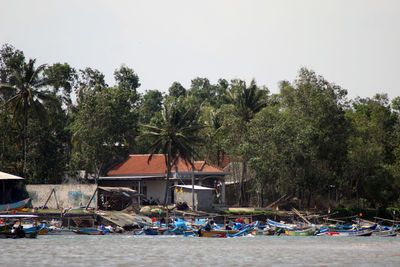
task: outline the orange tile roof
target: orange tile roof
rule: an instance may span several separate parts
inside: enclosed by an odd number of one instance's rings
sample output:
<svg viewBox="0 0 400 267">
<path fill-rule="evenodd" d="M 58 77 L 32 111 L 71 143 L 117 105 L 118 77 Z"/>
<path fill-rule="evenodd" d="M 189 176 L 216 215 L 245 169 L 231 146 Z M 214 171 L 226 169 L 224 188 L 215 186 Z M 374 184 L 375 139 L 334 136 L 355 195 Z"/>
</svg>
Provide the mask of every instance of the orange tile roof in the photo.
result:
<svg viewBox="0 0 400 267">
<path fill-rule="evenodd" d="M 160 175 L 165 174 L 167 170 L 165 162 L 165 155 L 161 154 L 154 154 L 150 162 L 148 162 L 150 154 L 134 154 L 129 156 L 126 160 L 113 167 L 107 174 L 109 176 L 139 175 Z M 194 161 L 195 172 L 202 172 L 223 173 L 222 170 L 208 164 L 204 161 Z M 176 164 L 179 172 L 190 172 L 192 171 L 190 163 L 185 161 L 180 158 Z M 175 172 L 175 167 L 173 167 L 172 172 Z"/>
</svg>

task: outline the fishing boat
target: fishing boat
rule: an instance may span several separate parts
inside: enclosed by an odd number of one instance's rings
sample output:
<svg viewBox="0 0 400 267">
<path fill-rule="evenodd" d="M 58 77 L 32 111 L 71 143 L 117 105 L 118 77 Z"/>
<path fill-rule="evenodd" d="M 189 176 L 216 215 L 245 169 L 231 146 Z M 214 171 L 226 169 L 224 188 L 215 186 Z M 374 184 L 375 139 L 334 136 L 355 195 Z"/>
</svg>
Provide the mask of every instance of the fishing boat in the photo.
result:
<svg viewBox="0 0 400 267">
<path fill-rule="evenodd" d="M 164 235 L 169 234 L 168 230 L 167 228 L 149 227 L 144 227 L 146 228 L 142 228 L 142 230 L 138 231 L 139 232 L 135 231 L 134 230 L 133 235 Z"/>
<path fill-rule="evenodd" d="M 386 226 L 378 224 L 375 223 L 367 220 L 357 219 L 356 221 L 357 223 L 365 228 L 376 226 L 372 234 L 374 236 L 386 237 L 390 237 L 397 236 L 398 231 L 398 227 L 390 226 Z"/>
<path fill-rule="evenodd" d="M 298 226 L 294 224 L 289 224 L 277 222 L 273 221 L 269 219 L 267 219 L 266 223 L 272 227 L 285 229 L 292 230 L 296 229 Z"/>
<path fill-rule="evenodd" d="M 374 236 L 385 237 L 392 237 L 397 236 L 397 230 L 393 230 L 394 229 L 390 230 L 381 230 L 375 231 L 371 234 Z"/>
<path fill-rule="evenodd" d="M 2 222 L 0 229 L 0 238 L 36 238 L 40 231 L 37 222 L 39 216 L 28 214 L 3 214 L 5 215 L 0 215 L 0 219 Z M 31 223 L 29 227 L 27 227 L 29 220 Z M 26 228 L 24 230 L 24 224 Z"/>
<path fill-rule="evenodd" d="M 74 233 L 72 229 L 68 229 L 53 227 L 48 227 L 48 231 L 49 230 L 47 234 L 50 235 L 73 235 Z"/>
<path fill-rule="evenodd" d="M 103 230 L 95 229 L 76 229 L 71 231 L 75 233 L 75 234 L 84 235 L 104 235 L 104 234 Z"/>
<path fill-rule="evenodd" d="M 349 237 L 364 236 L 371 236 L 374 230 L 366 229 L 360 230 L 357 229 L 353 230 L 346 230 L 326 231 L 315 234 L 318 236 L 345 236 Z"/>
<path fill-rule="evenodd" d="M 375 230 L 372 234 L 373 236 L 386 237 L 390 237 L 397 236 L 398 232 L 398 228 L 397 227 L 393 227 L 387 226 L 378 225 L 376 229 Z"/>
<path fill-rule="evenodd" d="M 223 238 L 230 236 L 228 235 L 233 235 L 238 233 L 240 231 L 236 230 L 213 230 L 207 231 L 203 230 L 199 230 L 196 236 L 200 237 Z"/>
<path fill-rule="evenodd" d="M 46 235 L 49 231 L 49 227 L 48 229 L 44 223 L 43 223 L 39 225 L 31 224 L 24 224 L 22 225 L 24 233 L 27 234 L 31 234 L 33 232 L 37 232 L 38 235 Z"/>
<path fill-rule="evenodd" d="M 14 224 L 14 222 L 3 222 L 1 219 L 0 224 L 0 235 L 3 234 L 5 234 L 10 232 Z"/>
<path fill-rule="evenodd" d="M 30 198 L 28 198 L 17 202 L 5 204 L 1 204 L 0 207 L 0 211 L 4 211 L 19 210 L 24 209 L 26 207 L 30 200 Z"/>
<path fill-rule="evenodd" d="M 300 230 L 292 229 L 294 230 L 285 229 L 285 234 L 289 236 L 312 236 L 316 234 L 317 232 L 316 230 L 312 228 L 307 228 L 309 229 L 298 229 Z"/>
<path fill-rule="evenodd" d="M 252 231 L 251 232 L 252 235 L 257 236 L 266 236 L 275 235 L 276 231 L 276 230 L 268 228 L 264 229 L 256 229 Z"/>
</svg>

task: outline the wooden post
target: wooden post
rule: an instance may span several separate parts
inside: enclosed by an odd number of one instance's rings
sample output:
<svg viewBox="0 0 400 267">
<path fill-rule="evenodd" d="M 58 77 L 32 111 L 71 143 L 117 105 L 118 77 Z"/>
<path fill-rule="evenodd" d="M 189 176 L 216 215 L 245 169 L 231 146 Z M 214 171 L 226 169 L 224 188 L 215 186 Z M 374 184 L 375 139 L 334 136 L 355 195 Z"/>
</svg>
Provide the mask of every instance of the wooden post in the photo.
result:
<svg viewBox="0 0 400 267">
<path fill-rule="evenodd" d="M 51 196 L 53 193 L 55 189 L 53 188 L 50 193 L 50 194 L 47 199 L 45 203 L 42 207 L 42 209 L 46 206 L 51 197 Z M 58 202 L 57 204 L 57 210 L 58 208 Z"/>
<path fill-rule="evenodd" d="M 141 180 L 138 180 L 138 191 L 137 189 L 138 195 L 138 201 L 139 207 L 141 204 L 141 199 L 140 195 L 142 194 L 141 189 Z"/>
<path fill-rule="evenodd" d="M 86 211 L 87 210 L 93 199 L 98 190 L 98 187 L 96 187 L 96 189 L 93 194 L 88 203 L 86 207 Z M 97 211 L 97 207 L 98 201 L 97 199 L 96 205 L 96 209 Z"/>
<path fill-rule="evenodd" d="M 54 187 L 53 189 L 54 197 L 56 201 L 57 209 L 59 209 L 59 205 L 56 195 L 56 191 Z"/>
<path fill-rule="evenodd" d="M 224 204 L 225 206 L 226 191 L 225 192 L 226 188 L 225 181 L 224 179 L 222 182 L 221 180 L 221 204 Z"/>
<path fill-rule="evenodd" d="M 63 209 L 61 209 L 60 212 L 60 227 L 62 227 L 63 223 Z"/>
</svg>

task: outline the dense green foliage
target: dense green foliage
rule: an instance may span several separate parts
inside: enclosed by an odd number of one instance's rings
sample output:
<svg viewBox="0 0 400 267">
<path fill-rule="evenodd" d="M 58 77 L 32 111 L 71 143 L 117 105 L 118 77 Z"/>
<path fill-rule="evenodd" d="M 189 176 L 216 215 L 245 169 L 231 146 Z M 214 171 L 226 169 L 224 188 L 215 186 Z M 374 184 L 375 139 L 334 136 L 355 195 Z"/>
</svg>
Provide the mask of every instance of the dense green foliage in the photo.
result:
<svg viewBox="0 0 400 267">
<path fill-rule="evenodd" d="M 3 45 L 0 52 L 0 170 L 26 176 L 28 183 L 62 183 L 66 177 L 79 177 L 81 170 L 95 178 L 105 174 L 108 168 L 131 153 L 163 153 L 167 155 L 167 165 L 171 167 L 177 155 L 189 159 L 194 155 L 222 168 L 229 162 L 230 179 L 238 204 L 263 207 L 283 197 L 290 205 L 302 208 L 313 207 L 380 208 L 396 204 L 400 197 L 400 96 L 390 101 L 384 93 L 370 98 L 348 99 L 346 90 L 305 68 L 301 69 L 295 82 L 283 81 L 279 84 L 280 92 L 272 95 L 267 88 L 237 79 L 230 81 L 221 78 L 215 85 L 206 78 L 194 78 L 189 88 L 185 88 L 178 82 L 173 82 L 165 95 L 156 89 L 139 93 L 140 81 L 134 70 L 124 65 L 114 71 L 115 85 L 106 85 L 104 73 L 91 68 L 76 70 L 67 63 L 36 66 L 36 59 L 26 59 L 24 53 L 9 45 Z"/>
</svg>

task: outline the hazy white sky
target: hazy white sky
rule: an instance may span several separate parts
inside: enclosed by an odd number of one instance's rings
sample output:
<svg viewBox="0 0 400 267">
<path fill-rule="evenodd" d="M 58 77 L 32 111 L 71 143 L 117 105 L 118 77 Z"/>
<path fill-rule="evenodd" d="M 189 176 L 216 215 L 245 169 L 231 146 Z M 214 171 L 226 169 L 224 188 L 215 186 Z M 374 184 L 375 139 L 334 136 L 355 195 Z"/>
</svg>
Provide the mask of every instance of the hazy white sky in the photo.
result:
<svg viewBox="0 0 400 267">
<path fill-rule="evenodd" d="M 353 0 L 245 0 L 241 1 L 227 0 L 181 0 L 112 1 L 88 0 L 16 0 L 2 2 L 0 12 L 0 44 L 9 43 L 23 51 L 27 57 L 37 58 L 38 63 L 66 62 L 78 69 L 89 67 L 96 68 L 105 74 L 109 85 L 114 85 L 113 71 L 123 63 L 134 69 L 139 76 L 142 85 L 140 91 L 155 89 L 165 92 L 174 81 L 180 81 L 187 89 L 194 77 L 207 77 L 214 83 L 220 78 L 240 78 L 249 81 L 254 78 L 259 85 L 266 85 L 273 93 L 277 92 L 277 83 L 281 80 L 294 80 L 300 67 L 308 67 L 329 80 L 349 90 L 349 97 L 371 97 L 377 93 L 385 92 L 392 98 L 400 95 L 398 81 L 400 77 L 400 1 L 396 0 Z"/>
</svg>

